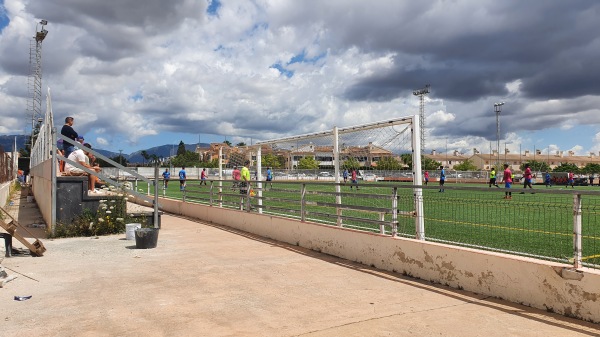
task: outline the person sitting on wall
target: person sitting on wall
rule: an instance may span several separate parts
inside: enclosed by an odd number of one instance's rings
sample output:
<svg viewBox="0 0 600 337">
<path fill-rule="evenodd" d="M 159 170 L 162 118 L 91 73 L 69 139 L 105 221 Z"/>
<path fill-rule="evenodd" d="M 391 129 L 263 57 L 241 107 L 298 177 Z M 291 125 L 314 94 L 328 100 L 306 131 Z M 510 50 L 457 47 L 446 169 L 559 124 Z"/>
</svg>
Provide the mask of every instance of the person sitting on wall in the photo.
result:
<svg viewBox="0 0 600 337">
<path fill-rule="evenodd" d="M 88 176 L 88 191 L 91 193 L 95 193 L 100 192 L 94 188 L 95 186 L 97 178 L 95 175 L 90 174 L 82 169 L 70 164 L 68 161 L 65 165 L 65 174 L 73 176 Z M 77 163 L 93 171 L 99 172 L 101 167 L 89 165 L 89 156 L 91 152 L 86 153 L 81 149 L 76 149 L 69 155 L 68 159 Z M 83 145 L 91 149 L 91 145 L 87 143 Z"/>
</svg>

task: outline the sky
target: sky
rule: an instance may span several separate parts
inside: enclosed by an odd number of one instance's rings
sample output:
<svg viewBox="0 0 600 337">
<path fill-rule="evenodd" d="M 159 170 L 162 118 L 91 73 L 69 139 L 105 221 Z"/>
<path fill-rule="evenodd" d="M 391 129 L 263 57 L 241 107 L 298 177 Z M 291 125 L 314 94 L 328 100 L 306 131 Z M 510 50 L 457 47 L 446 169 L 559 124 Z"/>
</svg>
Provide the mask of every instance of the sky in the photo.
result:
<svg viewBox="0 0 600 337">
<path fill-rule="evenodd" d="M 496 130 L 500 128 L 500 150 L 572 151 L 581 156 L 600 150 L 600 2 L 577 0 L 459 0 L 405 1 L 303 0 L 0 0 L 0 135 L 29 134 L 32 118 L 26 114 L 30 43 L 42 19 L 47 20 L 48 35 L 42 44 L 43 92 L 50 88 L 56 124 L 59 128 L 67 115 L 75 118 L 74 128 L 97 148 L 128 153 L 164 144 L 221 142 L 248 143 L 419 114 L 419 98 L 413 95 L 413 90 L 432 85 L 425 102 L 425 151 L 472 153 L 473 147 L 484 153 L 496 148 Z M 497 125 L 493 106 L 504 101 Z"/>
</svg>

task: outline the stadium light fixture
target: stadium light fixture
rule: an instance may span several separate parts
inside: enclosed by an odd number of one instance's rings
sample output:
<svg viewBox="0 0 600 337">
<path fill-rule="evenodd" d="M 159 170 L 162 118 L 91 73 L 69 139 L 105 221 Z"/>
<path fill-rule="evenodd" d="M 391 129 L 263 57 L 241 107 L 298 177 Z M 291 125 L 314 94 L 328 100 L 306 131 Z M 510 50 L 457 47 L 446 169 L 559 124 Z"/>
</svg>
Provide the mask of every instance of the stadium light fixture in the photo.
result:
<svg viewBox="0 0 600 337">
<path fill-rule="evenodd" d="M 499 165 L 500 155 L 499 150 L 500 146 L 499 137 L 500 133 L 499 122 L 499 115 L 505 102 L 500 102 L 502 103 L 494 103 L 494 110 L 496 114 L 497 134 L 497 168 Z"/>
</svg>

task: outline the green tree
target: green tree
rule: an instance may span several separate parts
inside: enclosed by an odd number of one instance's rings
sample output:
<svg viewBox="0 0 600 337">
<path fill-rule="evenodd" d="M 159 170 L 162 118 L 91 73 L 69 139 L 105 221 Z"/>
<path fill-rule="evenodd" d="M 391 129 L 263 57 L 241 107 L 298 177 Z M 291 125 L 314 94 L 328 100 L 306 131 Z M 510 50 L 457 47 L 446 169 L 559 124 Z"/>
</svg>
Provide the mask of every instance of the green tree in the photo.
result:
<svg viewBox="0 0 600 337">
<path fill-rule="evenodd" d="M 319 167 L 319 163 L 311 156 L 306 156 L 301 159 L 298 163 L 298 169 L 318 169 Z"/>
<path fill-rule="evenodd" d="M 281 168 L 284 166 L 285 158 L 281 156 L 277 156 L 273 154 L 270 153 L 263 156 L 262 157 L 262 166 L 267 167 L 277 168 Z"/>
<path fill-rule="evenodd" d="M 183 141 L 180 141 L 179 146 L 178 144 L 177 156 L 182 155 L 184 155 L 186 153 L 186 149 L 185 145 Z"/>
<path fill-rule="evenodd" d="M 242 147 L 246 146 L 246 143 L 242 142 L 238 142 L 240 143 L 236 144 L 236 146 Z"/>
<path fill-rule="evenodd" d="M 531 160 L 527 162 L 520 165 L 520 170 L 523 171 L 525 170 L 525 164 L 529 164 L 532 171 L 536 172 L 539 171 L 544 172 L 548 172 L 550 169 L 549 165 L 545 162 L 543 162 Z"/>
<path fill-rule="evenodd" d="M 128 161 L 125 157 L 121 155 L 117 155 L 117 156 L 110 158 L 112 160 L 124 166 L 128 166 L 129 162 Z M 99 158 L 97 158 L 97 160 L 99 164 L 99 166 L 104 167 L 112 167 L 112 165 L 110 164 L 108 164 L 103 160 Z"/>
<path fill-rule="evenodd" d="M 358 169 L 360 166 L 360 164 L 356 158 L 352 157 L 350 157 L 345 160 L 342 165 L 342 168 L 347 169 Z"/>
<path fill-rule="evenodd" d="M 422 170 L 434 170 L 438 169 L 441 165 L 441 163 L 434 160 L 430 158 L 425 156 L 421 156 L 421 166 Z M 409 168 L 407 169 L 412 169 L 413 165 L 412 160 L 412 154 L 408 153 L 406 154 L 402 154 L 401 157 L 401 161 Z"/>
<path fill-rule="evenodd" d="M 401 169 L 401 165 L 396 158 L 392 157 L 382 157 L 377 163 L 377 168 L 381 170 L 397 170 Z"/>
<path fill-rule="evenodd" d="M 454 166 L 454 170 L 459 171 L 474 171 L 478 170 L 477 166 L 475 166 L 471 160 L 467 159 L 461 163 Z"/>
<path fill-rule="evenodd" d="M 232 146 L 232 143 L 230 141 L 226 140 L 222 143 L 229 145 L 227 146 Z"/>
<path fill-rule="evenodd" d="M 587 163 L 585 167 L 580 170 L 584 173 L 600 173 L 600 164 L 594 163 Z"/>
<path fill-rule="evenodd" d="M 434 170 L 439 169 L 440 165 L 441 167 L 441 162 L 436 161 L 428 157 L 422 156 L 422 170 Z"/>
<path fill-rule="evenodd" d="M 160 160 L 158 155 L 154 154 L 153 154 L 149 156 L 149 163 L 155 165 L 161 162 L 160 161 Z"/>
<path fill-rule="evenodd" d="M 575 164 L 565 163 L 561 163 L 561 164 L 553 169 L 553 172 L 568 172 L 579 173 L 579 169 Z"/>
<path fill-rule="evenodd" d="M 200 166 L 200 161 L 197 153 L 196 153 L 192 151 L 186 151 L 186 152 L 180 155 L 178 155 L 174 158 L 172 162 L 174 166 L 184 166 L 189 167 Z"/>
</svg>

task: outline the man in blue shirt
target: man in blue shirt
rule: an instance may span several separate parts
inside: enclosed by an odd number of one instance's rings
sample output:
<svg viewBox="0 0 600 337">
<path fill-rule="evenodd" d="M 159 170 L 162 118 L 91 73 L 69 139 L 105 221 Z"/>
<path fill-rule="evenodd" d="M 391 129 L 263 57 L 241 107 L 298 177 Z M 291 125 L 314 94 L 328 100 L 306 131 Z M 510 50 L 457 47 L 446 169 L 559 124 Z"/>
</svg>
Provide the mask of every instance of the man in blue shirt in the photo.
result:
<svg viewBox="0 0 600 337">
<path fill-rule="evenodd" d="M 170 177 L 170 175 L 169 168 L 166 168 L 162 175 L 164 179 L 164 185 L 163 189 L 167 189 L 168 188 L 168 184 Z"/>
<path fill-rule="evenodd" d="M 440 170 L 441 170 L 440 174 L 440 178 L 439 182 L 440 188 L 439 192 L 444 192 L 445 175 L 445 171 L 443 166 L 440 166 Z"/>
<path fill-rule="evenodd" d="M 272 171 L 270 167 L 268 167 L 266 173 L 266 181 L 270 183 L 270 187 L 272 188 L 272 182 L 273 176 Z"/>
<path fill-rule="evenodd" d="M 180 191 L 182 191 L 185 189 L 186 183 L 186 176 L 185 167 L 181 167 L 183 168 L 179 171 L 180 187 Z"/>
</svg>

